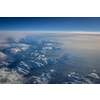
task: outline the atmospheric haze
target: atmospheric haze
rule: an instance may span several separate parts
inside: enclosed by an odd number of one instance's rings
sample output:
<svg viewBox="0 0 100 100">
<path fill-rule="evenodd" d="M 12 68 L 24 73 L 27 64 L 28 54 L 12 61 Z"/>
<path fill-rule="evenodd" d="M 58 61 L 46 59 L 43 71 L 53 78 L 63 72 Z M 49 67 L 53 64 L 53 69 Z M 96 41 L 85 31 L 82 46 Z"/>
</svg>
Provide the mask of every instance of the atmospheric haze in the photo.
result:
<svg viewBox="0 0 100 100">
<path fill-rule="evenodd" d="M 13 83 L 17 84 L 21 83 L 22 84 L 73 84 L 95 84 L 100 83 L 100 37 L 99 32 L 79 32 L 53 31 L 0 31 L 0 83 L 8 83 L 13 84 Z"/>
</svg>

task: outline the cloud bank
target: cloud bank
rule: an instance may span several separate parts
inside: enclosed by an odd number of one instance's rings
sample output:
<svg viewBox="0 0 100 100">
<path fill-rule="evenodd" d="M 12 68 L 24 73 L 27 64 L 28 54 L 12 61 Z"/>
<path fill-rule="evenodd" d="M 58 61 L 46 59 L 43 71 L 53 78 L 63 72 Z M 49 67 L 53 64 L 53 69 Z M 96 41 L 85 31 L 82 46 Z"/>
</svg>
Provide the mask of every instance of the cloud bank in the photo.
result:
<svg viewBox="0 0 100 100">
<path fill-rule="evenodd" d="M 100 34 L 100 32 L 92 32 L 78 31 L 0 31 L 0 43 L 5 42 L 5 38 L 6 39 L 10 37 L 17 37 L 21 38 L 28 35 L 33 35 L 33 34 L 37 35 L 42 34 L 47 34 L 45 35 L 49 34 L 47 35 L 53 34 L 51 35 L 58 34 L 92 34 L 97 35 L 95 34 Z"/>
</svg>

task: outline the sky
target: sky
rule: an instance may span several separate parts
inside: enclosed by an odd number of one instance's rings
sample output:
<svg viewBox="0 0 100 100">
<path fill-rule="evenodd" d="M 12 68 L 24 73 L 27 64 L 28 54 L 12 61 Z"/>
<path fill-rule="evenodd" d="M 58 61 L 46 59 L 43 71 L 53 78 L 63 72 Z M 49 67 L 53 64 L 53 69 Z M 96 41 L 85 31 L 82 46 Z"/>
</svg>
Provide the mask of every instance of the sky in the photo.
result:
<svg viewBox="0 0 100 100">
<path fill-rule="evenodd" d="M 100 18 L 98 17 L 0 17 L 0 31 L 80 31 L 95 32 L 100 32 Z"/>
</svg>

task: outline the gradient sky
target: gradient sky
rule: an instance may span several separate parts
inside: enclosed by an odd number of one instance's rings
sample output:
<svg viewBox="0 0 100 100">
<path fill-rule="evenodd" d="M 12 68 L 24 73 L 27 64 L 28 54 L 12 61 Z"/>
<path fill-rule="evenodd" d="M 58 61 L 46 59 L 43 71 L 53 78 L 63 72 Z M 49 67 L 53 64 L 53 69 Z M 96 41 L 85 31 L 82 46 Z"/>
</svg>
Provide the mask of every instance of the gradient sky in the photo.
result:
<svg viewBox="0 0 100 100">
<path fill-rule="evenodd" d="M 88 18 L 90 17 L 85 18 L 87 17 L 0 17 L 0 31 L 85 31 L 89 32 L 87 31 L 93 32 L 91 31 L 96 32 L 100 32 L 100 19 L 99 17 L 91 18 L 93 17 Z"/>
</svg>

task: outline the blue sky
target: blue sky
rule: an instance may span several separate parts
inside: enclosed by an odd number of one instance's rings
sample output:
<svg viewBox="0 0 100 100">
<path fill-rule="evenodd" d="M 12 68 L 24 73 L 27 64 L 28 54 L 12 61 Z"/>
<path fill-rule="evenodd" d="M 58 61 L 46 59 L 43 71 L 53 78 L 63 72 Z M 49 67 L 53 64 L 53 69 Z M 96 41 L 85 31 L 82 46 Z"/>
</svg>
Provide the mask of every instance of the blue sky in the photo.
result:
<svg viewBox="0 0 100 100">
<path fill-rule="evenodd" d="M 100 18 L 96 17 L 92 18 L 94 17 L 0 17 L 0 31 L 80 31 L 95 32 L 100 32 Z"/>
</svg>

